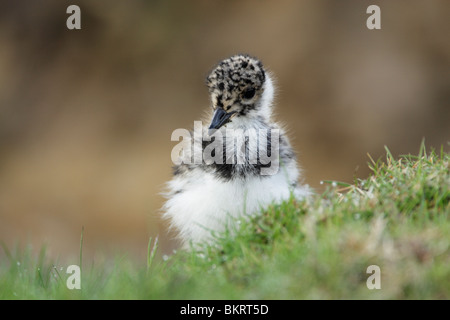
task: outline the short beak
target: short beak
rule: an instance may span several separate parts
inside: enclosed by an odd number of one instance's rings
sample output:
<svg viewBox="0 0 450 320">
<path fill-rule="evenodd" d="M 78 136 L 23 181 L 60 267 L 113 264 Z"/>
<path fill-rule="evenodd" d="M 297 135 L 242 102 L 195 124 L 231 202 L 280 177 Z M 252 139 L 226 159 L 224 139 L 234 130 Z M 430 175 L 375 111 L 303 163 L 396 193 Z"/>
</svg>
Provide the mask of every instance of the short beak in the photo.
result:
<svg viewBox="0 0 450 320">
<path fill-rule="evenodd" d="M 231 117 L 235 112 L 232 112 L 228 113 L 221 108 L 217 108 L 214 113 L 213 118 L 210 125 L 208 133 L 211 135 L 214 131 L 215 129 L 219 129 L 221 127 L 225 124 L 229 122 Z"/>
</svg>

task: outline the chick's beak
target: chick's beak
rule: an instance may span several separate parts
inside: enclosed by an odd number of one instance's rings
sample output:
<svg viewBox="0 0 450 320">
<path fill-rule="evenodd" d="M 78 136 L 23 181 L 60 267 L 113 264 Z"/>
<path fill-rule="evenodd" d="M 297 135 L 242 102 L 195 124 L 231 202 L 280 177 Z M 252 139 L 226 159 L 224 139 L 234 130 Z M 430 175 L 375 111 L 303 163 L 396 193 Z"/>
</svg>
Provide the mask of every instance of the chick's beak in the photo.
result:
<svg viewBox="0 0 450 320">
<path fill-rule="evenodd" d="M 230 112 L 228 113 L 221 108 L 216 108 L 215 112 L 214 113 L 213 118 L 209 127 L 209 129 L 208 133 L 211 135 L 214 131 L 214 130 L 218 129 L 224 125 L 225 124 L 231 121 L 230 119 L 235 112 L 236 111 Z"/>
</svg>

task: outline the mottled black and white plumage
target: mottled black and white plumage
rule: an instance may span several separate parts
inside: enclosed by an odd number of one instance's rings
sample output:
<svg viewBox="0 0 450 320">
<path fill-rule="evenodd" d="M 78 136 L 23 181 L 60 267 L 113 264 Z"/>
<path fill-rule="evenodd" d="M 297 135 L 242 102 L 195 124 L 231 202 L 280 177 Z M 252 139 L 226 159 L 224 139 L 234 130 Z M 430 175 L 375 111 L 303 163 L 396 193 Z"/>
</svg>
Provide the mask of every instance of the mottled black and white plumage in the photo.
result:
<svg viewBox="0 0 450 320">
<path fill-rule="evenodd" d="M 193 137 L 188 142 L 193 152 L 179 155 L 181 164 L 174 166 L 174 178 L 168 182 L 167 201 L 163 207 L 164 217 L 170 219 L 171 225 L 179 231 L 180 237 L 185 244 L 210 241 L 212 232 L 222 231 L 243 216 L 258 214 L 266 205 L 288 199 L 292 195 L 299 199 L 306 197 L 310 192 L 309 186 L 298 185 L 299 175 L 295 154 L 282 128 L 272 120 L 272 106 L 274 94 L 272 79 L 259 60 L 247 55 L 235 55 L 219 63 L 211 72 L 206 81 L 211 99 L 213 112 L 207 124 L 202 127 L 202 136 Z M 223 161 L 219 163 L 204 160 L 197 164 L 193 163 L 192 158 L 196 151 L 204 152 L 213 141 L 217 131 L 232 141 L 241 140 L 244 131 L 267 132 L 268 139 L 277 131 L 278 138 L 275 142 L 278 148 L 270 163 L 260 160 L 259 156 L 270 151 L 274 140 L 269 139 L 257 147 L 247 142 L 241 145 L 225 143 L 222 152 Z M 248 154 L 257 154 L 257 161 L 249 161 Z M 268 174 L 262 174 L 271 167 L 277 170 Z M 245 161 L 236 161 L 238 155 Z"/>
</svg>

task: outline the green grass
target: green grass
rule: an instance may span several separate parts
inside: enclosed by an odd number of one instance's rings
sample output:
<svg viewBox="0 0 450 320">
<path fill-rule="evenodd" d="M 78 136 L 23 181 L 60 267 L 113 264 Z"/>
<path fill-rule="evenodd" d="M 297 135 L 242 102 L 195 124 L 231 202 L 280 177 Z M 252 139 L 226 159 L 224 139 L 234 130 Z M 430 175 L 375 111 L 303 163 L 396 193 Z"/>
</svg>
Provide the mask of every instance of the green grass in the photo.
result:
<svg viewBox="0 0 450 320">
<path fill-rule="evenodd" d="M 83 261 L 82 290 L 67 290 L 65 270 L 52 267 L 58 263 L 47 261 L 44 249 L 35 259 L 25 250 L 13 252 L 4 247 L 6 259 L 0 262 L 0 299 L 7 299 L 402 299 L 450 299 L 450 172 L 450 155 L 441 151 L 427 153 L 423 144 L 419 156 L 405 156 L 395 159 L 387 149 L 386 160 L 369 162 L 372 173 L 367 179 L 356 179 L 353 183 L 327 182 L 327 191 L 307 201 L 298 202 L 294 200 L 271 206 L 260 216 L 241 220 L 240 229 L 233 238 L 230 231 L 217 236 L 217 244 L 211 247 L 198 248 L 197 252 L 178 251 L 167 259 L 161 259 L 157 239 L 149 240 L 147 260 L 139 264 L 124 258 L 100 266 Z M 381 271 L 381 289 L 369 290 L 366 285 L 367 277 L 366 268 L 371 265 L 378 265 Z"/>
</svg>

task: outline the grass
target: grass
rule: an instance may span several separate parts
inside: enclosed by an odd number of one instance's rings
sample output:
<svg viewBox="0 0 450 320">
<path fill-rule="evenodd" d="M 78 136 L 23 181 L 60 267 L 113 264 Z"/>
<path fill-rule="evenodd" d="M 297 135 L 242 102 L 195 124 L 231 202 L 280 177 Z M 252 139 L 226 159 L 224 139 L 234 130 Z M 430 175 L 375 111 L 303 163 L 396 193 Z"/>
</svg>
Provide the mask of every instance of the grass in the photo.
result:
<svg viewBox="0 0 450 320">
<path fill-rule="evenodd" d="M 368 163 L 373 173 L 366 179 L 356 179 L 353 183 L 327 182 L 327 191 L 307 201 L 292 200 L 267 208 L 261 216 L 241 220 L 240 229 L 233 238 L 230 231 L 217 235 L 217 245 L 197 248 L 197 253 L 180 251 L 165 259 L 159 258 L 157 238 L 149 241 L 147 259 L 139 266 L 123 257 L 108 265 L 94 265 L 83 268 L 81 290 L 68 290 L 66 286 L 67 275 L 64 270 L 52 267 L 58 263 L 47 261 L 44 248 L 35 259 L 27 250 L 11 252 L 4 246 L 6 259 L 0 262 L 0 299 L 450 299 L 450 293 L 450 155 L 441 151 L 427 153 L 423 144 L 418 156 L 407 155 L 396 160 L 386 148 L 386 159 Z M 381 271 L 381 289 L 369 290 L 366 284 L 369 275 L 366 271 L 370 265 L 378 265 Z M 80 246 L 80 262 L 82 246 L 82 236 Z"/>
</svg>

